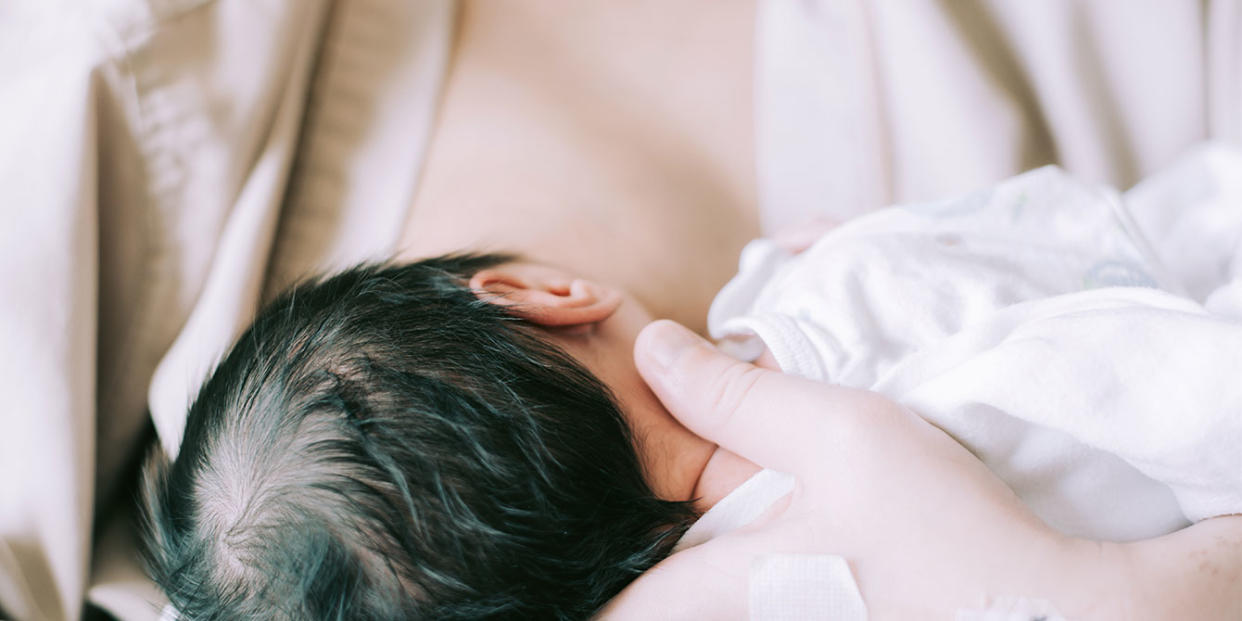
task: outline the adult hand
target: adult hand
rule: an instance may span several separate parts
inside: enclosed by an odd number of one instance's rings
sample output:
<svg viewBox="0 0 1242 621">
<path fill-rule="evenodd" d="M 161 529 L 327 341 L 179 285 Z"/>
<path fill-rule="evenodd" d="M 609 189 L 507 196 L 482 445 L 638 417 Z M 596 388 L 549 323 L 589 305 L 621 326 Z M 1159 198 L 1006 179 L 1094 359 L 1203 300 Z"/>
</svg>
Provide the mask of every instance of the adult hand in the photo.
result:
<svg viewBox="0 0 1242 621">
<path fill-rule="evenodd" d="M 902 407 L 876 393 L 823 384 L 754 367 L 720 354 L 708 343 L 674 322 L 662 321 L 650 324 L 638 338 L 634 355 L 640 373 L 670 412 L 692 431 L 757 464 L 794 475 L 798 482 L 785 503 L 751 526 L 670 557 L 631 585 L 603 613 L 606 618 L 747 618 L 750 568 L 756 559 L 779 553 L 838 555 L 847 559 L 871 619 L 950 618 L 960 609 L 982 609 L 994 595 L 1047 599 L 1067 618 L 1110 617 L 1104 607 L 1119 605 L 1110 573 L 1104 570 L 1100 544 L 1069 539 L 1054 533 L 1026 509 L 1014 494 L 956 441 Z"/>
</svg>

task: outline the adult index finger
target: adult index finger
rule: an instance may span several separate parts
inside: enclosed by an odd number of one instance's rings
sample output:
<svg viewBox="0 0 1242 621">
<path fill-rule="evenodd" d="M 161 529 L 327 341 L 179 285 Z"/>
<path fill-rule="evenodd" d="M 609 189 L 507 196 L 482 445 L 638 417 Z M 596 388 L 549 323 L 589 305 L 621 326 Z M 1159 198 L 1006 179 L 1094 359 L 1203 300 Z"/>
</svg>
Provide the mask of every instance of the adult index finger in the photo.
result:
<svg viewBox="0 0 1242 621">
<path fill-rule="evenodd" d="M 764 467 L 796 474 L 808 472 L 806 467 L 824 461 L 824 451 L 848 446 L 861 408 L 877 406 L 872 393 L 823 384 L 767 370 L 730 358 L 690 331 L 672 321 L 662 320 L 650 324 L 640 333 L 635 346 L 635 361 L 639 372 L 667 409 L 691 431 Z"/>
</svg>

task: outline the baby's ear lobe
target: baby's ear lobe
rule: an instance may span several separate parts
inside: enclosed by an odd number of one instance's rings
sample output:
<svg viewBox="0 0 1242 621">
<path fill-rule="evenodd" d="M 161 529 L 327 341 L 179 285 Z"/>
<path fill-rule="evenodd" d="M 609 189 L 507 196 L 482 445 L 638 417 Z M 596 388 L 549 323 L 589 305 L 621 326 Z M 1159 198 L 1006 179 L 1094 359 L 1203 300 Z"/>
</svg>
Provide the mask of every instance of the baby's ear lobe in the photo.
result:
<svg viewBox="0 0 1242 621">
<path fill-rule="evenodd" d="M 610 317 L 622 302 L 620 293 L 582 279 L 574 279 L 554 269 L 535 265 L 511 264 L 504 266 L 480 271 L 471 278 L 469 285 L 479 299 L 503 307 L 510 314 L 543 326 L 570 326 L 594 323 Z"/>
</svg>

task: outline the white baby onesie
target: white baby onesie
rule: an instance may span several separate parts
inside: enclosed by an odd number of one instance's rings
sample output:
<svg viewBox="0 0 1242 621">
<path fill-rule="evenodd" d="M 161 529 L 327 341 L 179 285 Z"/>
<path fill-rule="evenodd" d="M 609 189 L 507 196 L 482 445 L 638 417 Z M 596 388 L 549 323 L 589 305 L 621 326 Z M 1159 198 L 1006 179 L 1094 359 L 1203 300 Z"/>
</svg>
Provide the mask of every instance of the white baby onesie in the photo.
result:
<svg viewBox="0 0 1242 621">
<path fill-rule="evenodd" d="M 1064 533 L 1100 539 L 1127 540 L 1161 535 L 1203 518 L 1242 511 L 1242 328 L 1238 321 L 1236 251 L 1242 228 L 1242 186 L 1242 157 L 1209 148 L 1126 196 L 1127 208 L 1115 191 L 1081 184 L 1053 167 L 1039 169 L 961 199 L 886 209 L 844 224 L 796 257 L 761 239 L 745 249 L 740 274 L 718 295 L 708 319 L 712 335 L 741 357 L 753 357 L 766 345 L 784 371 L 817 380 L 878 391 L 906 405 L 962 442 L 995 472 L 1045 521 Z M 1192 257 L 1196 234 L 1211 242 L 1214 251 Z M 1142 226 L 1167 221 L 1172 208 L 1179 224 L 1144 232 Z"/>
</svg>

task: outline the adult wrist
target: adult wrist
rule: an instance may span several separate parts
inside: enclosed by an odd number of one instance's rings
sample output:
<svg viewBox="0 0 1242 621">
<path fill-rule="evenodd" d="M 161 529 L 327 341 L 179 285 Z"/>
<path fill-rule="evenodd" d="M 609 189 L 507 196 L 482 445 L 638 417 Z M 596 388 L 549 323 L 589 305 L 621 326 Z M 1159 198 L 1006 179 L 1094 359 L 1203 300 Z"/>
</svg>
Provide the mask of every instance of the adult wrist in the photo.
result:
<svg viewBox="0 0 1242 621">
<path fill-rule="evenodd" d="M 1216 620 L 1235 621 L 1242 618 L 1242 514 L 1208 519 L 1173 533 L 1153 539 L 1115 545 L 1118 549 L 1118 571 L 1123 572 L 1126 582 L 1128 607 L 1124 618 L 1139 619 L 1193 618 L 1204 621 Z"/>
<path fill-rule="evenodd" d="M 1133 615 L 1134 607 L 1133 559 L 1123 544 L 1069 537 L 1055 534 L 1049 543 L 1049 553 L 1043 560 L 1034 581 L 1035 588 L 1027 592 L 1014 594 L 1022 597 L 1047 599 L 1063 618 L 1079 621 L 1130 619 L 1138 619 Z"/>
<path fill-rule="evenodd" d="M 1078 592 L 1081 607 L 1076 614 L 1069 614 L 1069 618 L 1086 620 L 1097 619 L 1103 620 L 1126 619 L 1135 621 L 1146 616 L 1135 616 L 1136 608 L 1135 597 L 1137 593 L 1134 572 L 1134 561 L 1125 544 L 1114 542 L 1074 538 L 1069 545 L 1075 548 L 1075 556 L 1078 569 L 1075 574 L 1078 581 L 1072 585 Z"/>
</svg>

